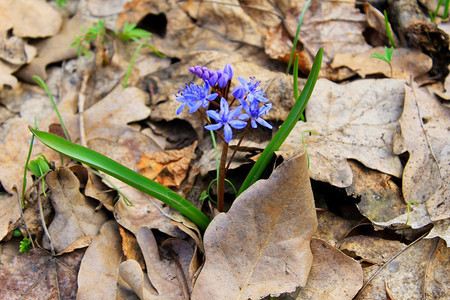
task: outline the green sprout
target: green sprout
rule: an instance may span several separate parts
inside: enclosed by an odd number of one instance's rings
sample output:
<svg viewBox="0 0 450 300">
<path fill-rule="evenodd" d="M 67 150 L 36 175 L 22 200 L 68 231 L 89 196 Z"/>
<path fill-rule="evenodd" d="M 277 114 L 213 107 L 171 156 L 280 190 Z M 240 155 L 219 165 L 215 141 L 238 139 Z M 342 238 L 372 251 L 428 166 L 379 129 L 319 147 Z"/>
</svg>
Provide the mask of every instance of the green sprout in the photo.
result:
<svg viewBox="0 0 450 300">
<path fill-rule="evenodd" d="M 21 253 L 26 253 L 30 251 L 32 247 L 30 239 L 26 238 L 25 238 L 20 242 L 20 246 L 19 251 Z"/>
<path fill-rule="evenodd" d="M 82 29 L 82 34 L 79 36 L 75 36 L 75 40 L 71 44 L 72 47 L 77 47 L 78 56 L 85 55 L 90 57 L 89 47 L 91 43 L 96 42 L 99 50 L 102 53 L 103 59 L 106 64 L 110 64 L 110 60 L 105 50 L 104 45 L 106 43 L 118 39 L 126 42 L 130 41 L 139 42 L 146 39 L 150 39 L 151 33 L 142 29 L 136 28 L 137 24 L 131 24 L 125 23 L 123 29 L 116 31 L 108 28 L 104 20 L 99 20 L 86 30 Z M 150 48 L 154 48 L 150 46 Z"/>
<path fill-rule="evenodd" d="M 46 197 L 45 186 L 45 179 L 43 176 L 48 173 L 51 169 L 50 164 L 44 155 L 40 154 L 37 159 L 30 161 L 27 165 L 28 169 L 34 174 L 36 178 L 41 178 L 42 176 L 43 192 L 43 193 Z"/>
<path fill-rule="evenodd" d="M 391 77 L 393 77 L 393 70 L 391 61 L 395 47 L 395 43 L 393 37 L 392 31 L 391 31 L 386 11 L 384 11 L 384 18 L 386 31 L 389 41 L 391 45 L 390 47 L 385 46 L 385 51 L 384 55 L 383 55 L 379 53 L 373 53 L 371 57 L 373 58 L 380 59 L 384 61 L 389 65 L 391 73 Z"/>
</svg>

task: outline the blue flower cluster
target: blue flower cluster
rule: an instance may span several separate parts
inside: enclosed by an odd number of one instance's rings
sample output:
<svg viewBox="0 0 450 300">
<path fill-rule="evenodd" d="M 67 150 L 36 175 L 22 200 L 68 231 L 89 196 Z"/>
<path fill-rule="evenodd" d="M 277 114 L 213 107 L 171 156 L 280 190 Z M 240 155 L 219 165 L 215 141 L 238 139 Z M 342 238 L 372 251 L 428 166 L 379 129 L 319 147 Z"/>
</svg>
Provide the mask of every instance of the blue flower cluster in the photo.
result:
<svg viewBox="0 0 450 300">
<path fill-rule="evenodd" d="M 220 100 L 220 110 L 207 110 L 205 114 L 216 122 L 205 126 L 206 129 L 216 131 L 223 127 L 225 143 L 230 143 L 233 134 L 232 129 L 244 129 L 249 123 L 253 129 L 259 124 L 271 129 L 274 128 L 270 124 L 261 117 L 268 113 L 272 106 L 263 91 L 258 88 L 260 81 L 255 81 L 254 76 L 247 82 L 243 77 L 237 77 L 240 85 L 234 88 L 232 94 L 241 104 L 230 111 L 230 105 L 227 100 L 228 89 L 234 74 L 233 68 L 228 64 L 222 70 L 212 71 L 205 67 L 197 66 L 189 68 L 189 71 L 203 80 L 204 85 L 198 85 L 191 82 L 184 87 L 180 87 L 180 91 L 176 95 L 176 101 L 181 102 L 181 106 L 177 109 L 177 114 L 180 114 L 184 107 L 188 107 L 190 113 L 194 113 L 202 107 L 206 109 L 212 101 Z"/>
</svg>

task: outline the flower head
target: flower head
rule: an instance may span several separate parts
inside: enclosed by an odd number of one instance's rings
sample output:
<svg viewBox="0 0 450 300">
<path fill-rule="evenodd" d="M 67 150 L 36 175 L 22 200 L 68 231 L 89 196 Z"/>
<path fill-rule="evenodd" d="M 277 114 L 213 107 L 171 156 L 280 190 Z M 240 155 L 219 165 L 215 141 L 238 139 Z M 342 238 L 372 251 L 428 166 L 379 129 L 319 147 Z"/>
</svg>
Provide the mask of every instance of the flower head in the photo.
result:
<svg viewBox="0 0 450 300">
<path fill-rule="evenodd" d="M 242 106 L 237 107 L 231 111 L 230 111 L 228 103 L 224 98 L 221 98 L 220 103 L 220 112 L 215 111 L 211 110 L 206 111 L 207 115 L 216 121 L 216 124 L 205 125 L 205 128 L 209 130 L 217 130 L 224 126 L 224 134 L 225 142 L 228 143 L 232 140 L 232 128 L 238 129 L 242 129 L 246 127 L 247 122 L 238 119 L 239 116 L 242 110 Z"/>
<path fill-rule="evenodd" d="M 234 71 L 230 64 L 226 64 L 223 70 L 218 69 L 217 71 L 210 70 L 206 67 L 198 66 L 188 68 L 189 71 L 203 80 L 213 87 L 217 85 L 221 88 L 227 87 L 228 82 L 232 79 Z"/>
<path fill-rule="evenodd" d="M 235 87 L 232 93 L 232 95 L 236 98 L 241 100 L 245 98 L 245 96 L 249 103 L 251 103 L 255 100 L 259 102 L 268 102 L 269 100 L 265 97 L 266 95 L 261 89 L 257 89 L 260 83 L 260 81 L 253 81 L 256 79 L 253 77 L 251 77 L 249 82 L 247 82 L 244 78 L 240 77 L 238 77 L 238 81 L 240 82 L 240 86 Z"/>
<path fill-rule="evenodd" d="M 258 101 L 254 101 L 250 103 L 250 106 L 245 99 L 239 99 L 243 108 L 245 112 L 239 116 L 240 121 L 241 120 L 250 120 L 251 125 L 254 129 L 255 128 L 257 127 L 257 123 L 270 129 L 274 128 L 273 127 L 273 126 L 263 119 L 261 117 L 266 114 L 271 109 L 272 105 L 270 103 L 260 106 Z"/>
<path fill-rule="evenodd" d="M 209 94 L 209 83 L 205 80 L 205 86 L 202 86 L 191 83 L 190 84 L 186 84 L 185 88 L 180 87 L 180 91 L 176 94 L 176 101 L 182 102 L 181 106 L 177 109 L 177 114 L 180 114 L 183 109 L 186 105 L 189 107 L 189 112 L 193 113 L 199 109 L 202 105 L 204 108 L 208 107 L 210 101 L 212 101 L 216 99 L 218 95 L 217 93 L 213 93 Z"/>
</svg>

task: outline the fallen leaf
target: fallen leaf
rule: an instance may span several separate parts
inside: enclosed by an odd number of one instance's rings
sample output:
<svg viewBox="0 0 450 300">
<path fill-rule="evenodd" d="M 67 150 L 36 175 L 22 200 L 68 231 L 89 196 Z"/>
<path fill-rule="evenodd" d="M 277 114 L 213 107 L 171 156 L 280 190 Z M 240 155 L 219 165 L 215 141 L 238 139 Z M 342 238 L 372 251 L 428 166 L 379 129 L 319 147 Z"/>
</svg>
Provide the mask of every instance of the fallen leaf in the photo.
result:
<svg viewBox="0 0 450 300">
<path fill-rule="evenodd" d="M 395 48 L 391 60 L 392 70 L 393 72 L 391 76 L 391 69 L 387 63 L 380 59 L 376 59 L 371 57 L 373 53 L 379 53 L 384 55 L 385 47 L 377 47 L 363 52 L 348 54 L 349 53 L 336 54 L 331 65 L 334 68 L 339 68 L 344 66 L 358 73 L 361 77 L 365 78 L 367 75 L 382 74 L 388 77 L 409 80 L 412 75 L 413 79 L 428 73 L 432 66 L 432 59 L 428 56 L 420 51 L 415 49 L 403 48 Z"/>
<path fill-rule="evenodd" d="M 59 12 L 48 3 L 44 1 L 26 0 L 2 0 L 0 3 L 0 19 L 3 19 L 1 23 L 0 32 L 10 30 L 8 29 L 13 28 L 13 35 L 20 37 L 39 38 L 55 35 L 59 31 L 62 22 L 62 18 Z"/>
<path fill-rule="evenodd" d="M 129 260 L 121 264 L 120 271 L 121 276 L 141 299 L 184 299 L 190 295 L 184 294 L 183 283 L 186 275 L 182 275 L 183 271 L 178 269 L 178 264 L 171 260 L 163 259 L 160 255 L 156 241 L 150 229 L 142 227 L 136 236 L 144 257 L 147 268 L 147 277 L 142 271 L 138 264 L 133 260 Z M 192 257 L 193 253 L 192 247 L 186 241 L 181 241 L 184 253 L 181 253 L 179 248 L 177 254 L 182 256 L 185 260 L 180 260 L 180 263 L 186 270 Z"/>
<path fill-rule="evenodd" d="M 385 299 L 386 294 L 385 283 L 389 285 L 392 296 L 396 299 L 424 299 L 424 290 L 426 267 L 435 248 L 438 239 L 432 240 L 425 240 L 425 238 L 403 252 L 386 266 L 381 272 L 376 275 L 369 285 L 368 285 L 359 293 L 355 299 Z M 364 282 L 366 282 L 370 276 L 380 268 L 377 264 L 363 269 L 364 273 Z M 366 247 L 377 248 L 384 247 L 382 243 L 371 244 Z M 384 242 L 389 244 L 389 241 Z"/>
<path fill-rule="evenodd" d="M 127 0 L 91 0 L 87 1 L 87 7 L 89 11 L 93 16 L 102 17 L 106 17 L 120 13 L 123 9 L 123 6 L 129 1 Z"/>
<path fill-rule="evenodd" d="M 358 198 L 359 202 L 356 204 L 360 212 L 372 222 L 385 222 L 406 213 L 406 204 L 403 199 L 401 189 L 393 180 L 391 175 L 384 174 L 374 170 L 369 169 L 353 161 L 348 161 L 353 173 L 353 183 L 345 189 L 348 194 Z"/>
<path fill-rule="evenodd" d="M 340 1 L 334 2 L 322 1 L 312 2 L 306 11 L 300 33 L 299 40 L 310 55 L 315 55 L 321 46 L 327 50 L 324 53 L 321 74 L 329 73 L 324 65 L 331 63 L 335 55 L 339 53 L 348 53 L 350 54 L 363 52 L 371 48 L 366 42 L 362 33 L 366 25 L 366 16 L 359 11 L 355 6 L 355 0 L 349 1 Z M 295 20 L 287 25 L 288 29 L 294 37 L 298 23 Z M 300 13 L 303 8 L 305 1 L 298 5 Z"/>
<path fill-rule="evenodd" d="M 167 187 L 174 187 L 179 188 L 181 184 L 186 177 L 191 162 L 195 157 L 195 150 L 197 146 L 197 142 L 194 142 L 191 146 L 178 150 L 167 150 L 159 152 L 147 153 L 142 154 L 141 158 L 137 166 L 140 174 L 149 178 Z"/>
<path fill-rule="evenodd" d="M 121 241 L 117 223 L 113 219 L 103 224 L 99 233 L 93 240 L 90 246 L 88 247 L 82 260 L 78 276 L 78 284 L 77 299 L 115 299 L 117 291 L 117 281 L 119 264 L 122 258 Z"/>
<path fill-rule="evenodd" d="M 318 226 L 317 231 L 314 233 L 313 238 L 320 239 L 324 241 L 333 246 L 337 245 L 339 241 L 346 237 L 346 236 L 358 222 L 358 221 L 344 219 L 344 218 L 337 216 L 330 212 L 326 211 L 322 211 L 318 210 L 317 212 Z"/>
<path fill-rule="evenodd" d="M 122 249 L 125 256 L 127 260 L 131 259 L 137 261 L 142 270 L 143 269 L 145 268 L 145 265 L 143 257 L 138 245 L 136 237 L 131 233 L 122 227 L 120 225 L 119 230 L 120 234 L 122 238 Z"/>
<path fill-rule="evenodd" d="M 73 58 L 77 56 L 77 47 L 71 47 L 71 43 L 73 42 L 76 35 L 80 35 L 80 28 L 88 22 L 83 22 L 81 14 L 77 14 L 69 20 L 64 21 L 60 32 L 56 35 L 48 39 L 38 42 L 35 46 L 39 54 L 39 56 L 26 66 L 19 71 L 16 75 L 21 79 L 34 84 L 33 76 L 37 75 L 44 80 L 48 78 L 46 68 L 49 64 Z"/>
<path fill-rule="evenodd" d="M 80 184 L 78 178 L 68 169 L 62 167 L 57 170 L 49 173 L 46 177 L 46 183 L 50 191 L 50 196 L 55 212 L 55 217 L 48 229 L 54 249 L 59 253 L 69 247 L 72 243 L 85 236 L 96 236 L 101 226 L 106 222 L 108 218 L 104 211 L 95 211 L 95 204 L 89 201 L 80 191 Z M 46 248 L 50 248 L 49 241 L 45 235 L 43 244 Z M 87 242 L 78 246 L 85 247 L 89 245 L 90 240 L 84 240 Z"/>
<path fill-rule="evenodd" d="M 346 238 L 339 243 L 339 249 L 350 256 L 358 259 L 363 262 L 367 262 L 371 264 L 376 264 L 380 266 L 387 262 L 387 261 L 397 253 L 405 248 L 406 245 L 398 241 L 392 240 L 386 240 L 381 238 L 368 236 L 352 236 Z"/>
<path fill-rule="evenodd" d="M 349 187 L 353 181 L 353 174 L 347 160 L 352 159 L 359 161 L 365 166 L 399 178 L 402 173 L 402 166 L 399 158 L 392 152 L 392 138 L 398 125 L 397 121 L 400 116 L 404 95 L 404 81 L 387 79 L 383 80 L 361 80 L 352 82 L 346 85 L 339 85 L 325 79 L 319 79 L 306 110 L 306 123 L 299 121 L 280 149 L 281 152 L 298 149 L 302 143 L 302 135 L 305 131 L 309 130 L 319 133 L 318 135 L 305 134 L 304 137 L 310 160 L 310 176 L 315 180 L 328 182 L 337 187 Z"/>
<path fill-rule="evenodd" d="M 0 240 L 3 240 L 8 234 L 10 232 L 14 229 L 14 224 L 21 218 L 20 211 L 19 201 L 17 195 L 2 194 L 0 197 Z"/>
<path fill-rule="evenodd" d="M 450 273 L 450 254 L 449 249 L 446 244 L 442 239 L 439 239 L 426 270 L 424 286 L 425 290 L 425 298 L 434 299 L 445 299 L 450 293 L 449 286 L 450 288 L 450 282 L 448 274 Z"/>
<path fill-rule="evenodd" d="M 447 123 L 450 117 L 449 109 L 440 104 L 438 100 L 422 90 L 415 87 L 405 86 L 404 110 L 399 120 L 401 130 L 401 134 L 394 139 L 394 151 L 398 154 L 408 151 L 410 155 L 403 174 L 402 189 L 406 203 L 414 201 L 426 204 L 427 210 L 432 221 L 442 220 L 450 218 L 450 200 L 448 188 L 450 184 L 450 166 L 448 162 L 450 158 L 450 153 L 448 143 L 450 136 Z"/>
<path fill-rule="evenodd" d="M 313 198 L 306 166 L 306 156 L 304 153 L 284 161 L 279 168 L 274 171 L 269 179 L 258 181 L 235 200 L 230 210 L 215 217 L 206 230 L 204 239 L 206 262 L 194 286 L 192 299 L 257 299 L 270 295 L 279 295 L 286 292 L 292 292 L 298 287 L 306 284 L 312 261 L 312 257 L 309 242 L 317 227 Z"/>
<path fill-rule="evenodd" d="M 296 299 L 352 299 L 357 293 L 362 286 L 363 282 L 363 272 L 360 264 L 326 242 L 316 239 L 311 239 L 311 249 L 313 256 L 313 262 L 306 286 L 302 287 Z"/>
<path fill-rule="evenodd" d="M 19 246 L 18 241 L 1 245 L 0 262 L 0 299 L 75 299 L 77 284 L 77 273 L 85 250 L 79 250 L 57 257 L 52 257 L 49 253 L 42 249 L 33 249 L 29 252 L 25 254 L 18 253 Z"/>
<path fill-rule="evenodd" d="M 384 15 L 381 11 L 377 9 L 368 2 L 363 4 L 363 8 L 367 18 L 367 22 L 368 26 L 373 30 L 370 32 L 367 28 L 364 33 L 366 37 L 369 36 L 368 41 L 369 39 L 369 44 L 376 46 L 383 46 L 390 42 L 387 35 Z M 395 33 L 392 28 L 391 24 L 389 24 L 389 29 L 392 35 L 395 45 L 399 47 L 400 43 Z"/>
</svg>

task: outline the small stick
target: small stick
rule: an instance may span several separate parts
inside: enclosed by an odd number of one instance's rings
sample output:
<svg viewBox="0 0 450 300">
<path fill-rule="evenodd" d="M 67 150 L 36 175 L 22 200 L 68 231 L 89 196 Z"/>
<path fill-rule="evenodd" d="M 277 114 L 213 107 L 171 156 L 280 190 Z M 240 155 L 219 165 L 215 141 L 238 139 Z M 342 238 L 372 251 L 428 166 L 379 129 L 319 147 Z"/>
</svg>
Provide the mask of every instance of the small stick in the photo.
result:
<svg viewBox="0 0 450 300">
<path fill-rule="evenodd" d="M 84 127 L 84 114 L 85 94 L 87 87 L 87 82 L 90 76 L 90 74 L 87 70 L 84 74 L 83 79 L 80 90 L 78 96 L 78 107 L 79 123 L 80 137 L 81 145 L 85 147 L 87 147 L 87 145 Z"/>
</svg>

